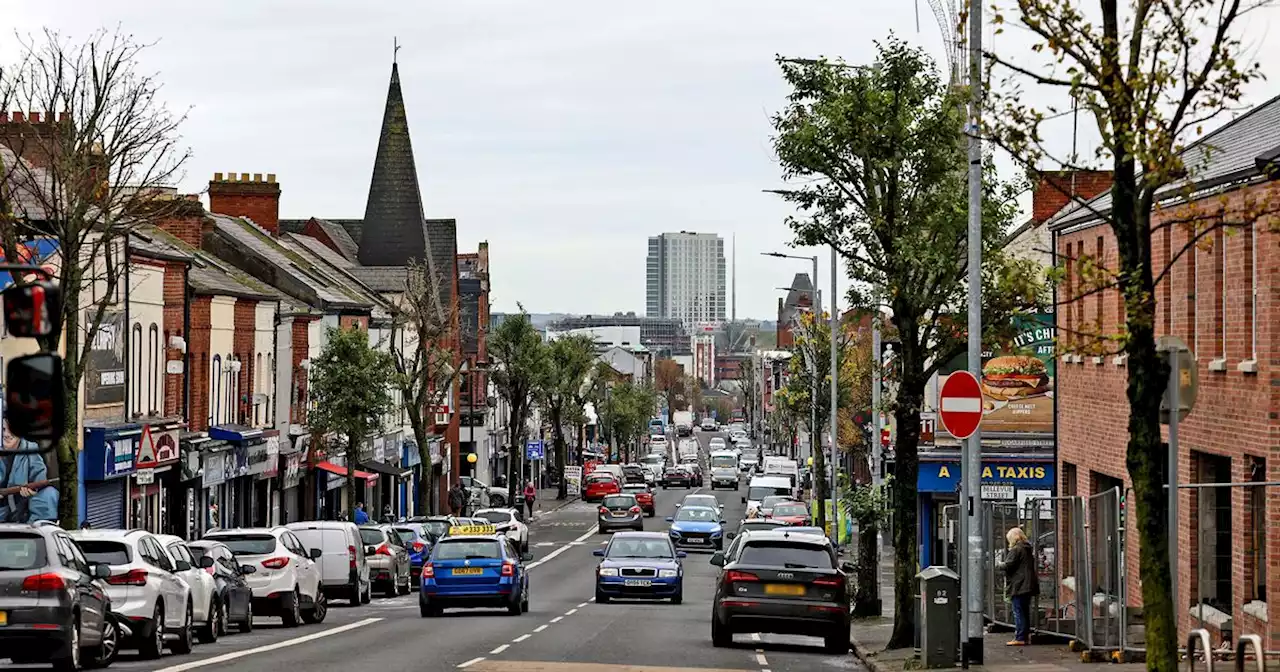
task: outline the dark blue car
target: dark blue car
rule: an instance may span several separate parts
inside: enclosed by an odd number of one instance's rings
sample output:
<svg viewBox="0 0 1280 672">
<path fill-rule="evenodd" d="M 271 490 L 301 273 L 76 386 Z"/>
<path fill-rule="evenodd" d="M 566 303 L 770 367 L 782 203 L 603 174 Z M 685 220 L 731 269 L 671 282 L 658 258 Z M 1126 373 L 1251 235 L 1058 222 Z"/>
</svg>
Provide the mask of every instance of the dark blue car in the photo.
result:
<svg viewBox="0 0 1280 672">
<path fill-rule="evenodd" d="M 510 615 L 519 615 L 529 610 L 529 582 L 525 562 L 533 557 L 529 554 L 521 554 L 512 541 L 493 531 L 493 525 L 478 535 L 456 528 L 434 545 L 427 562 L 422 565 L 420 587 L 420 612 L 423 617 L 438 617 L 446 608 L 505 608 Z"/>
<path fill-rule="evenodd" d="M 724 522 L 715 508 L 698 506 L 682 506 L 673 517 L 668 517 L 667 521 L 671 523 L 669 530 L 669 536 L 673 546 L 714 550 L 721 550 L 723 546 L 724 532 Z"/>
<path fill-rule="evenodd" d="M 603 558 L 596 569 L 596 602 L 604 604 L 613 598 L 635 598 L 670 599 L 675 604 L 681 603 L 683 594 L 683 572 L 681 560 L 687 554 L 676 550 L 669 540 L 659 533 L 647 532 L 619 532 L 614 535 L 605 549 L 593 551 L 595 555 Z"/>
<path fill-rule="evenodd" d="M 393 528 L 399 535 L 404 542 L 410 556 L 411 576 L 415 586 L 419 580 L 421 568 L 430 555 L 432 546 L 441 538 L 446 535 L 453 522 L 452 517 L 430 517 L 394 525 Z"/>
</svg>

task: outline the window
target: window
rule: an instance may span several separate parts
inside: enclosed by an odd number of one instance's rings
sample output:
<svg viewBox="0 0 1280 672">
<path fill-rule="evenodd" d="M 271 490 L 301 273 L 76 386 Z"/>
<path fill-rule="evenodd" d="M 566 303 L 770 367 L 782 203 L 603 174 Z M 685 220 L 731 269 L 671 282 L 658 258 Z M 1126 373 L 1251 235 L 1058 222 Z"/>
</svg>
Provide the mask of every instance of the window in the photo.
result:
<svg viewBox="0 0 1280 672">
<path fill-rule="evenodd" d="M 1227 257 L 1227 243 L 1223 229 L 1219 228 L 1214 234 L 1214 250 L 1217 251 L 1215 262 L 1215 284 L 1218 313 L 1221 324 L 1215 331 L 1216 346 L 1215 351 L 1225 361 L 1227 357 L 1227 330 L 1228 326 L 1227 309 L 1227 285 L 1225 280 Z"/>
<path fill-rule="evenodd" d="M 222 359 L 220 355 L 213 355 L 210 370 L 210 384 L 209 399 L 210 407 L 209 422 L 210 426 L 220 424 L 220 415 L 222 404 Z"/>
<path fill-rule="evenodd" d="M 1172 276 L 1171 269 L 1173 261 L 1172 256 L 1172 242 L 1171 227 L 1166 226 L 1161 229 L 1160 243 L 1162 250 L 1162 258 L 1165 264 L 1165 275 L 1158 289 L 1158 300 L 1160 308 L 1160 314 L 1163 319 L 1163 333 L 1170 336 L 1173 332 L 1172 321 L 1173 310 L 1172 305 Z"/>
<path fill-rule="evenodd" d="M 1245 587 L 1250 589 L 1248 596 L 1252 601 L 1266 602 L 1267 560 L 1267 509 L 1266 505 L 1267 485 L 1250 486 L 1247 497 L 1250 534 L 1250 546 L 1247 550 L 1246 572 L 1250 575 Z M 1250 481 L 1261 483 L 1268 481 L 1265 458 L 1250 457 Z"/>
<path fill-rule="evenodd" d="M 164 366 L 164 355 L 158 325 L 152 322 L 149 329 L 149 378 L 148 410 L 151 415 L 162 414 L 162 370 Z"/>
<path fill-rule="evenodd" d="M 275 372 L 273 354 L 266 354 L 266 366 L 264 370 L 264 387 L 265 403 L 264 420 L 268 423 L 274 424 L 275 420 L 274 396 L 272 392 L 275 388 Z"/>
<path fill-rule="evenodd" d="M 262 410 L 261 405 L 256 398 L 265 388 L 264 382 L 267 374 L 263 371 L 263 353 L 257 353 L 255 357 L 254 382 L 254 389 L 255 399 L 253 407 L 253 423 L 256 427 L 262 423 Z"/>
<path fill-rule="evenodd" d="M 1233 604 L 1232 581 L 1232 554 L 1234 546 L 1232 536 L 1232 487 L 1198 487 L 1192 496 L 1191 537 L 1192 557 L 1191 596 L 1199 596 L 1199 602 L 1228 614 L 1232 613 Z M 1192 452 L 1193 482 L 1204 484 L 1231 483 L 1231 461 L 1228 457 L 1196 452 Z"/>
<path fill-rule="evenodd" d="M 132 383 L 130 386 L 129 413 L 141 412 L 146 397 L 144 389 L 147 379 L 144 373 L 144 365 L 142 327 L 139 322 L 132 325 L 129 345 Z"/>
<path fill-rule="evenodd" d="M 1104 236 L 1096 236 L 1094 257 L 1095 273 L 1097 277 L 1095 281 L 1096 287 L 1094 327 L 1099 338 L 1105 333 L 1104 324 L 1104 297 L 1106 293 L 1101 289 L 1105 282 L 1105 274 L 1101 272 L 1105 269 L 1104 244 Z"/>
<path fill-rule="evenodd" d="M 1250 340 L 1250 347 L 1248 359 L 1256 362 L 1257 358 L 1258 330 L 1257 320 L 1258 290 L 1257 254 L 1258 232 L 1256 225 L 1250 224 L 1248 234 L 1244 237 L 1246 272 L 1249 284 L 1249 300 L 1247 305 Z"/>
</svg>

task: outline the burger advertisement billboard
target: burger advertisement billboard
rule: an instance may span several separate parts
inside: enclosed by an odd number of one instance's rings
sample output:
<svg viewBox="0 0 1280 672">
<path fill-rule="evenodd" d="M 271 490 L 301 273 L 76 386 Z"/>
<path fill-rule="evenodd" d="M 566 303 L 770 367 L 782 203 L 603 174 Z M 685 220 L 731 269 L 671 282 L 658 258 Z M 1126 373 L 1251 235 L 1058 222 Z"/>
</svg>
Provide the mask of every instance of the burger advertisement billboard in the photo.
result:
<svg viewBox="0 0 1280 672">
<path fill-rule="evenodd" d="M 990 345 L 984 349 L 979 381 L 983 396 L 984 413 L 982 427 L 984 433 L 1052 433 L 1054 421 L 1054 323 L 1052 314 L 1035 314 L 1016 317 L 1011 342 Z M 967 368 L 967 356 L 961 355 L 942 368 L 938 383 L 939 390 L 949 373 Z"/>
</svg>

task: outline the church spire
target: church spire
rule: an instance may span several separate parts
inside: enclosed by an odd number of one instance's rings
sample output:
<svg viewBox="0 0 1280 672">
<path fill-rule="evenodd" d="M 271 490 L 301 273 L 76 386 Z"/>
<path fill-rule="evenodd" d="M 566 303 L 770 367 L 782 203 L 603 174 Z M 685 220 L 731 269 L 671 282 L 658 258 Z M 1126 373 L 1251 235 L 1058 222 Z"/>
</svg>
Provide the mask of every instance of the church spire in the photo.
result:
<svg viewBox="0 0 1280 672">
<path fill-rule="evenodd" d="M 360 239 L 358 257 L 360 264 L 368 266 L 403 266 L 411 259 L 425 260 L 428 255 L 424 215 L 398 70 L 398 64 L 393 57 L 391 76 Z M 397 52 L 400 45 L 394 45 Z"/>
</svg>

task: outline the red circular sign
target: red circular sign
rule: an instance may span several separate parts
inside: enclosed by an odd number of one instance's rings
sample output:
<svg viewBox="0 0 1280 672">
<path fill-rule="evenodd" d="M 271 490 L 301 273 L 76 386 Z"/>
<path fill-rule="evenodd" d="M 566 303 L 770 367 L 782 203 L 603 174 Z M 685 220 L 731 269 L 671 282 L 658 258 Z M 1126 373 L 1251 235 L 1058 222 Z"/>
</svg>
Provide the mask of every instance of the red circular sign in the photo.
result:
<svg viewBox="0 0 1280 672">
<path fill-rule="evenodd" d="M 963 439 L 970 437 L 980 426 L 983 413 L 983 396 L 977 379 L 967 371 L 958 371 L 949 375 L 944 383 L 940 392 L 939 412 L 940 418 L 946 430 L 956 438 Z"/>
</svg>

